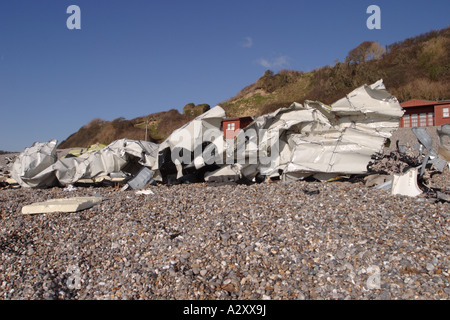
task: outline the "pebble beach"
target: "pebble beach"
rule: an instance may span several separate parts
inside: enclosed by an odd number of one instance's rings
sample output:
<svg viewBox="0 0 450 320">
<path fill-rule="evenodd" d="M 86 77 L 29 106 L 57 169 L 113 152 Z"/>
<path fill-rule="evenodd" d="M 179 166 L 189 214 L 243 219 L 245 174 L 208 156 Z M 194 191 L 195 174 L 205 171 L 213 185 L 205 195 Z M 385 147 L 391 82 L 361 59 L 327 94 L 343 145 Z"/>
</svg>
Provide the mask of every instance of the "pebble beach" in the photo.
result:
<svg viewBox="0 0 450 320">
<path fill-rule="evenodd" d="M 137 300 L 177 299 L 202 300 L 379 300 L 437 300 L 449 298 L 450 204 L 421 196 L 415 198 L 391 194 L 387 191 L 366 187 L 360 182 L 315 182 L 297 181 L 248 185 L 226 184 L 186 184 L 170 186 L 160 185 L 147 187 L 153 194 L 139 195 L 133 190 L 122 191 L 112 187 L 99 188 L 87 187 L 69 191 L 59 188 L 40 190 L 25 188 L 0 190 L 0 299 Z M 52 213 L 24 215 L 20 212 L 23 206 L 44 200 L 89 195 L 103 196 L 103 201 L 94 207 L 75 213 Z M 448 167 L 443 174 L 436 176 L 445 186 L 449 176 Z"/>
</svg>

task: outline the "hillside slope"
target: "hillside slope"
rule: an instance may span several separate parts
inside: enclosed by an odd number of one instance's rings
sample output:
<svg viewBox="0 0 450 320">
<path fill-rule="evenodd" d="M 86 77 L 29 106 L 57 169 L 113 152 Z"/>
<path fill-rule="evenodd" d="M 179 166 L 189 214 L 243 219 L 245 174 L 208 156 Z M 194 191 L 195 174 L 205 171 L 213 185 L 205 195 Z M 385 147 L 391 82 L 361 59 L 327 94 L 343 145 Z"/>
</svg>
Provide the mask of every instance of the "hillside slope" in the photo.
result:
<svg viewBox="0 0 450 320">
<path fill-rule="evenodd" d="M 230 116 L 261 115 L 289 105 L 294 101 L 301 103 L 305 100 L 317 100 L 330 104 L 346 95 L 357 87 L 383 79 L 388 90 L 402 102 L 412 99 L 441 100 L 450 99 L 450 27 L 438 31 L 434 31 L 395 43 L 384 48 L 373 42 L 364 42 L 356 48 L 350 51 L 344 62 L 335 61 L 334 66 L 326 66 L 308 73 L 293 71 L 283 70 L 276 74 L 269 70 L 255 83 L 245 88 L 234 97 L 221 104 Z"/>
<path fill-rule="evenodd" d="M 271 112 L 282 107 L 287 107 L 295 101 L 301 103 L 305 100 L 317 100 L 329 104 L 341 98 L 357 87 L 383 79 L 388 90 L 402 102 L 412 99 L 439 100 L 450 99 L 450 26 L 441 30 L 433 31 L 383 47 L 374 42 L 364 42 L 350 51 L 344 62 L 336 61 L 334 66 L 326 66 L 307 73 L 301 71 L 283 70 L 277 73 L 267 70 L 262 77 L 252 84 L 244 88 L 235 96 L 220 103 L 230 117 L 257 116 Z M 175 130 L 205 111 L 209 109 L 209 105 L 188 103 L 183 110 L 183 115 L 174 109 L 129 120 L 119 118 L 112 121 L 94 119 L 59 144 L 58 148 L 87 147 L 98 142 L 104 144 L 123 138 L 136 139 L 145 139 L 147 125 L 147 140 L 157 143 L 161 142 Z"/>
</svg>

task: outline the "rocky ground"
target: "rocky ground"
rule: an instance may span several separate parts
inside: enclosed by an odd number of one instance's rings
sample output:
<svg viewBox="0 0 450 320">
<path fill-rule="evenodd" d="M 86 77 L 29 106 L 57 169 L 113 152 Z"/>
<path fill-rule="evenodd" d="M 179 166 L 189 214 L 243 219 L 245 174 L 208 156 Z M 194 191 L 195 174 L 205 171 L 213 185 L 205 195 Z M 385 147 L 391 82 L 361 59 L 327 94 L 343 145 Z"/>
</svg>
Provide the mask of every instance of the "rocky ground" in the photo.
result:
<svg viewBox="0 0 450 320">
<path fill-rule="evenodd" d="M 390 299 L 449 299 L 450 204 L 424 194 L 415 198 L 392 195 L 387 191 L 365 186 L 363 180 L 352 182 L 342 180 L 333 182 L 267 182 L 252 185 L 222 184 L 185 184 L 172 186 L 158 185 L 149 187 L 153 194 L 139 195 L 133 190 L 122 191 L 117 188 L 79 187 L 71 192 L 58 188 L 39 190 L 25 188 L 0 190 L 0 299 L 189 299 L 232 300 L 349 299 L 355 300 Z M 105 198 L 101 204 L 77 213 L 54 213 L 27 215 L 20 213 L 23 206 L 44 200 L 97 194 Z M 449 186 L 450 172 L 447 167 L 444 172 L 428 174 L 427 186 L 444 190 Z M 410 146 L 418 142 L 406 132 L 398 132 L 396 137 L 402 141 L 410 140 Z"/>
<path fill-rule="evenodd" d="M 20 189 L 0 190 L 0 299 L 9 299 L 448 299 L 450 294 L 449 279 L 449 264 L 450 248 L 449 233 L 450 205 L 422 197 L 391 196 L 389 192 L 366 187 L 361 183 L 339 182 L 328 183 L 299 181 L 290 183 L 266 183 L 251 185 L 222 185 L 188 184 L 168 187 L 163 185 L 150 187 L 154 194 L 138 195 L 133 190 L 123 191 L 112 188 L 79 188 L 73 192 L 58 188 L 43 190 Z M 104 201 L 98 206 L 76 213 L 59 213 L 32 215 L 21 215 L 22 206 L 43 200 L 93 194 L 104 196 Z"/>
</svg>

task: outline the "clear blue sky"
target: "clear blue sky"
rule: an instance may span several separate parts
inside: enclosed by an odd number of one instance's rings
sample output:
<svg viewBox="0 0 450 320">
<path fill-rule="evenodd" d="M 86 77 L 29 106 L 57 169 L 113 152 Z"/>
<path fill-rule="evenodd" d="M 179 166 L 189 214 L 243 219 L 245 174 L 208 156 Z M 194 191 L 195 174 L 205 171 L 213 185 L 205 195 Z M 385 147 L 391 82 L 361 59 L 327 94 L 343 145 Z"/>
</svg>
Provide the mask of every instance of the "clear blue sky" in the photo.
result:
<svg viewBox="0 0 450 320">
<path fill-rule="evenodd" d="M 450 21 L 450 0 L 411 1 L 353 0 L 328 1 L 284 0 L 273 1 L 261 0 L 185 0 L 181 1 L 119 0 L 2 0 L 0 6 L 0 150 L 20 151 L 38 141 L 43 142 L 53 139 L 63 140 L 94 118 L 109 120 L 121 117 L 128 119 L 174 108 L 180 110 L 188 103 L 209 103 L 212 107 L 237 94 L 240 89 L 256 81 L 268 68 L 276 72 L 282 69 L 310 71 L 318 67 L 332 64 L 337 59 L 343 61 L 350 50 L 366 40 L 379 41 L 383 46 L 436 29 L 447 27 Z M 370 30 L 366 27 L 367 7 L 373 3 L 381 8 L 381 30 Z M 81 8 L 81 30 L 69 30 L 65 22 L 70 16 L 66 11 L 68 6 L 74 4 Z"/>
</svg>

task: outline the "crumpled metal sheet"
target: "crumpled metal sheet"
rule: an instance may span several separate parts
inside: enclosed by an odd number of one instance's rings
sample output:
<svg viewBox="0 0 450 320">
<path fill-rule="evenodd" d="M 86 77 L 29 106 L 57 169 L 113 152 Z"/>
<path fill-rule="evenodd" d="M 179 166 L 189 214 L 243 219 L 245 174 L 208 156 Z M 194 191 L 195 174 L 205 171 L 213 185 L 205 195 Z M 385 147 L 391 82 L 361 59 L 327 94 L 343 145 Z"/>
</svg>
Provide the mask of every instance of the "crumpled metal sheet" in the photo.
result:
<svg viewBox="0 0 450 320">
<path fill-rule="evenodd" d="M 215 106 L 209 110 L 173 132 L 168 138 L 159 145 L 158 154 L 160 155 L 165 152 L 170 153 L 170 159 L 166 159 L 156 162 L 152 168 L 155 172 L 154 179 L 158 181 L 162 181 L 161 170 L 165 162 L 171 162 L 175 165 L 178 179 L 183 175 L 183 168 L 190 167 L 197 169 L 201 168 L 208 164 L 212 164 L 215 159 L 205 159 L 204 155 L 209 153 L 203 150 L 203 143 L 206 142 L 211 144 L 210 148 L 222 153 L 224 149 L 223 144 L 223 131 L 220 129 L 222 121 L 226 116 L 224 109 L 219 106 Z M 218 153 L 216 157 L 220 157 Z"/>
<path fill-rule="evenodd" d="M 57 160 L 56 151 L 57 140 L 53 140 L 45 143 L 37 143 L 20 154 L 13 165 L 11 174 L 16 181 L 23 187 L 43 188 L 59 185 L 65 185 L 74 183 L 82 179 L 92 179 L 122 170 L 130 161 L 133 157 L 142 166 L 152 167 L 156 161 L 156 156 L 158 145 L 150 142 L 125 139 L 120 139 L 112 143 L 103 149 L 96 152 L 83 155 L 79 157 L 64 158 Z"/>
<path fill-rule="evenodd" d="M 433 164 L 433 166 L 441 172 L 443 172 L 444 168 L 449 163 L 445 160 L 441 159 L 438 153 L 434 150 L 433 145 L 433 140 L 427 132 L 425 127 L 415 127 L 411 129 L 416 136 L 419 142 L 427 151 L 426 155 L 422 162 L 421 170 L 419 175 L 423 176 L 426 167 L 429 162 Z M 442 154 L 443 148 L 442 142 L 443 138 L 446 135 L 445 130 L 438 131 L 440 142 L 440 148 Z"/>
<path fill-rule="evenodd" d="M 57 183 L 56 178 L 51 172 L 43 172 L 47 168 L 53 165 L 57 160 L 56 148 L 57 142 L 55 139 L 44 143 L 36 142 L 31 146 L 25 149 L 16 159 L 11 168 L 11 175 L 13 179 L 23 187 L 37 187 L 37 188 L 53 186 Z"/>
<path fill-rule="evenodd" d="M 258 150 L 264 150 L 271 144 L 269 140 L 273 137 L 278 140 L 278 156 L 273 157 L 269 164 L 259 166 L 260 173 L 266 175 L 272 175 L 281 169 L 284 177 L 299 178 L 315 173 L 360 174 L 367 172 L 367 166 L 373 154 L 382 151 L 385 142 L 398 127 L 403 111 L 397 99 L 388 93 L 381 80 L 369 86 L 365 85 L 356 89 L 345 97 L 337 101 L 330 106 L 316 101 L 305 101 L 304 105 L 295 102 L 288 108 L 280 109 L 273 113 L 258 118 L 244 130 L 244 131 L 265 129 L 259 139 Z"/>
<path fill-rule="evenodd" d="M 210 182 L 219 182 L 234 181 L 234 182 L 240 179 L 241 177 L 241 172 L 242 166 L 238 164 L 230 164 L 216 170 L 212 172 L 209 172 L 205 174 L 205 181 Z"/>
<path fill-rule="evenodd" d="M 440 157 L 448 162 L 449 162 L 449 168 L 450 166 L 450 123 L 448 123 L 441 126 L 441 130 L 437 130 L 438 135 L 439 139 L 439 147 L 438 152 Z"/>
<path fill-rule="evenodd" d="M 20 155 L 13 168 L 13 176 L 22 186 L 35 187 L 44 187 L 58 184 L 70 184 L 82 179 L 89 179 L 119 171 L 130 162 L 130 158 L 139 159 L 139 165 L 150 168 L 154 172 L 153 180 L 162 181 L 169 176 L 176 176 L 176 180 L 188 175 L 198 176 L 207 174 L 212 180 L 222 175 L 233 175 L 238 168 L 242 176 L 249 180 L 263 176 L 276 177 L 281 175 L 284 180 L 297 179 L 312 175 L 316 175 L 328 180 L 338 175 L 366 173 L 368 164 L 372 155 L 382 151 L 385 142 L 398 127 L 403 111 L 397 99 L 388 92 L 384 86 L 383 81 L 379 80 L 374 84 L 361 86 L 330 106 L 317 101 L 305 101 L 303 105 L 298 103 L 257 118 L 237 135 L 236 140 L 225 141 L 221 125 L 226 116 L 225 112 L 220 106 L 216 106 L 175 131 L 162 143 L 158 145 L 148 142 L 123 139 L 115 141 L 102 150 L 77 157 L 56 160 L 56 140 L 43 144 L 35 144 Z"/>
</svg>

